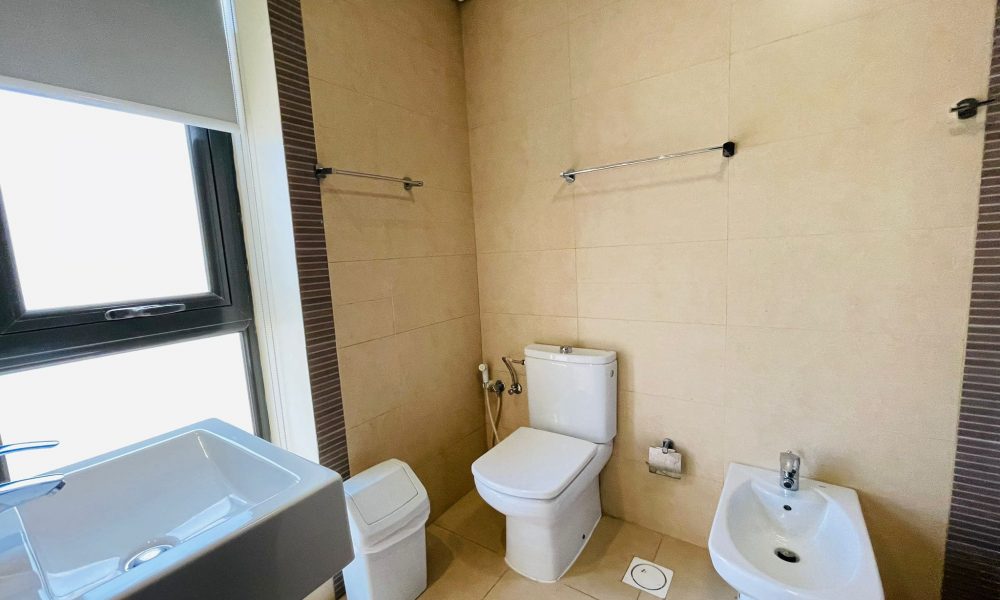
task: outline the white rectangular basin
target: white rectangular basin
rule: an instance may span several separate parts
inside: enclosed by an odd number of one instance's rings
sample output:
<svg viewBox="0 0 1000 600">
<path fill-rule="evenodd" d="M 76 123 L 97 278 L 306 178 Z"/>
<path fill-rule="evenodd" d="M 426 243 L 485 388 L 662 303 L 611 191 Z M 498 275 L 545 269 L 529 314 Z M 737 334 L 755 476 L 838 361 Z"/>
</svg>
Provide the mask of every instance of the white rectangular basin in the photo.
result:
<svg viewBox="0 0 1000 600">
<path fill-rule="evenodd" d="M 213 419 L 59 470 L 65 474 L 65 487 L 53 495 L 35 499 L 0 514 L 0 598 L 8 597 L 6 588 L 38 586 L 31 597 L 55 600 L 189 597 L 194 589 L 198 598 L 287 598 L 299 600 L 350 562 L 352 554 L 340 475 L 224 423 Z"/>
</svg>

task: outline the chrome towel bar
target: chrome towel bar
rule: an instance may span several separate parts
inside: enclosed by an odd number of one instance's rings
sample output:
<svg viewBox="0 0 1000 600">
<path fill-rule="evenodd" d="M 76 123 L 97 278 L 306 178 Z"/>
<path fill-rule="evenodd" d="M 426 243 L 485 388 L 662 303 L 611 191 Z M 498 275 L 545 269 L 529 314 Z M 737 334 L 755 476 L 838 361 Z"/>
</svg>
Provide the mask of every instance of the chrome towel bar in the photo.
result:
<svg viewBox="0 0 1000 600">
<path fill-rule="evenodd" d="M 382 175 L 338 169 L 316 165 L 315 168 L 315 175 L 317 179 L 322 180 L 327 176 L 333 174 L 396 182 L 403 184 L 404 190 L 409 191 L 415 187 L 422 187 L 425 182 L 418 180 L 414 180 L 408 177 L 400 178 Z"/>
<path fill-rule="evenodd" d="M 732 157 L 736 151 L 736 142 L 728 141 L 721 145 L 693 150 L 661 155 L 640 159 L 574 170 L 567 170 L 559 174 L 567 183 L 573 183 L 577 175 L 587 173 L 651 162 L 682 157 L 721 150 L 724 157 Z"/>
</svg>

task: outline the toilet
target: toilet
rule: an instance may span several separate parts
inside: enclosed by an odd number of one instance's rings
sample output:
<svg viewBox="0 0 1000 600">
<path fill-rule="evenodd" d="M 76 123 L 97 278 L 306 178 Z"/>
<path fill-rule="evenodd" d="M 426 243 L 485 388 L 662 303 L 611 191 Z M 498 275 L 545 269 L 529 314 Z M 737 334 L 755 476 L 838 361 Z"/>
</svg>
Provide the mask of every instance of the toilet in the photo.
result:
<svg viewBox="0 0 1000 600">
<path fill-rule="evenodd" d="M 529 426 L 518 429 L 473 463 L 472 468 L 477 491 L 487 504 L 506 516 L 506 563 L 524 577 L 544 582 L 556 581 L 570 568 L 585 546 L 601 516 L 598 476 L 610 457 L 617 426 L 617 359 L 614 351 L 534 344 L 525 347 L 525 362 L 529 392 Z"/>
</svg>

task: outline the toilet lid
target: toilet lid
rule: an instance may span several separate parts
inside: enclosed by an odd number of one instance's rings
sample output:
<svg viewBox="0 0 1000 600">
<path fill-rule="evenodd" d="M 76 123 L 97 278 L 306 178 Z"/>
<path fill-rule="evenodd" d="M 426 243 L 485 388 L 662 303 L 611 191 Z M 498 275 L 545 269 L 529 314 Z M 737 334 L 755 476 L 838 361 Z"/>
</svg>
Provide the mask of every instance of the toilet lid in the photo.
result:
<svg viewBox="0 0 1000 600">
<path fill-rule="evenodd" d="M 475 478 L 496 491 L 516 497 L 532 499 L 550 499 L 559 495 L 595 456 L 597 446 L 593 443 L 572 437 L 536 429 L 521 427 L 473 463 L 472 468 Z"/>
</svg>

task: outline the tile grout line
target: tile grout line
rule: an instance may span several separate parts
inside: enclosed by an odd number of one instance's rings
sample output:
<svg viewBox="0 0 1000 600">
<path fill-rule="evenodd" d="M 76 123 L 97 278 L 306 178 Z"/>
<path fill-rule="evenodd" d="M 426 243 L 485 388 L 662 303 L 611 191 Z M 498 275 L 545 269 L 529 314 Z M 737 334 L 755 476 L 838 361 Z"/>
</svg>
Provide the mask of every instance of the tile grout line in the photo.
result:
<svg viewBox="0 0 1000 600">
<path fill-rule="evenodd" d="M 500 575 L 489 589 L 483 596 L 483 600 L 489 597 L 489 596 L 503 578 L 510 570 L 509 568 L 505 568 L 505 569 Z"/>
</svg>

